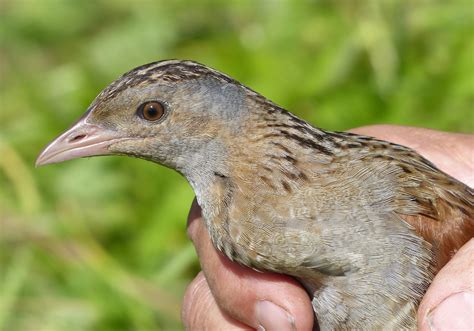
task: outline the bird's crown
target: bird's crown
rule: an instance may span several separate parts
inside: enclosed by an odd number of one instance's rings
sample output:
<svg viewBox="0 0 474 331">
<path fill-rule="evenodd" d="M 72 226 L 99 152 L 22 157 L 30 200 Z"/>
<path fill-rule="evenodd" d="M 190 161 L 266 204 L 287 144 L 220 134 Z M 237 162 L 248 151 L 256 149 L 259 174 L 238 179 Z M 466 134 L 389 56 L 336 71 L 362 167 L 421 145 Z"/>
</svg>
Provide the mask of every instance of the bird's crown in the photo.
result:
<svg viewBox="0 0 474 331">
<path fill-rule="evenodd" d="M 114 81 L 97 96 L 97 101 L 104 102 L 113 98 L 118 94 L 128 88 L 157 83 L 167 84 L 201 78 L 209 76 L 223 83 L 230 83 L 242 86 L 239 82 L 228 76 L 216 70 L 194 61 L 188 60 L 174 60 L 166 60 L 158 61 L 139 66 L 127 72 Z"/>
</svg>

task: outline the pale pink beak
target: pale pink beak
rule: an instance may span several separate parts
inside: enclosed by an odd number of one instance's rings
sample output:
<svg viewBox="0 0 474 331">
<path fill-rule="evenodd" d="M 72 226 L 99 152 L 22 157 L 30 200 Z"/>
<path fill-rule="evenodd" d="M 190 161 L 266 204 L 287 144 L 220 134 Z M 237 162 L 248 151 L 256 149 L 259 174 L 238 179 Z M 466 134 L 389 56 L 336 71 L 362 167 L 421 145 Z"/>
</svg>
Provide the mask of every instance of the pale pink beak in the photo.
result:
<svg viewBox="0 0 474 331">
<path fill-rule="evenodd" d="M 77 158 L 111 154 L 107 149 L 112 143 L 126 138 L 120 137 L 118 133 L 86 122 L 87 117 L 81 119 L 73 126 L 46 146 L 36 160 L 36 166 L 40 166 L 48 164 L 57 163 L 68 160 Z"/>
</svg>

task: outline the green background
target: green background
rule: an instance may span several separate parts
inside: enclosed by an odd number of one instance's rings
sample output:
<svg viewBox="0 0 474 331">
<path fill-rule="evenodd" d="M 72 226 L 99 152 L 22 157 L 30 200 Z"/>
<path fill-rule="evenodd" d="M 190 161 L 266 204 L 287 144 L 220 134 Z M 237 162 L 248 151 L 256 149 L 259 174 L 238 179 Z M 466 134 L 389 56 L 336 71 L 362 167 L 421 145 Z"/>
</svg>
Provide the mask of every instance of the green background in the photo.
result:
<svg viewBox="0 0 474 331">
<path fill-rule="evenodd" d="M 465 132 L 473 132 L 474 70 L 474 7 L 471 1 L 120 1 L 0 0 L 0 330 L 173 330 L 182 328 L 179 318 L 179 304 L 186 285 L 199 270 L 194 251 L 185 234 L 185 220 L 193 195 L 185 180 L 172 171 L 141 160 L 113 157 L 83 159 L 37 169 L 33 165 L 36 156 L 44 145 L 77 119 L 102 88 L 125 71 L 148 62 L 170 58 L 194 59 L 225 72 L 317 126 L 337 131 L 375 123 L 389 123 Z"/>
</svg>

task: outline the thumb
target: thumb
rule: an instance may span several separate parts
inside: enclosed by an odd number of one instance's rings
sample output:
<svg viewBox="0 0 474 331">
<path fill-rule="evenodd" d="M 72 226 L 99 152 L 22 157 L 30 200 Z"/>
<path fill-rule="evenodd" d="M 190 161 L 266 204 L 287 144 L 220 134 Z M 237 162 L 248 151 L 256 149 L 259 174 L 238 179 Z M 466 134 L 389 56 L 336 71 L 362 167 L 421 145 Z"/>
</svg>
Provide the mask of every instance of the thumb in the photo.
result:
<svg viewBox="0 0 474 331">
<path fill-rule="evenodd" d="M 421 331 L 436 330 L 474 330 L 474 238 L 465 244 L 436 276 L 424 297 L 422 302 L 418 311 L 418 326 Z"/>
</svg>

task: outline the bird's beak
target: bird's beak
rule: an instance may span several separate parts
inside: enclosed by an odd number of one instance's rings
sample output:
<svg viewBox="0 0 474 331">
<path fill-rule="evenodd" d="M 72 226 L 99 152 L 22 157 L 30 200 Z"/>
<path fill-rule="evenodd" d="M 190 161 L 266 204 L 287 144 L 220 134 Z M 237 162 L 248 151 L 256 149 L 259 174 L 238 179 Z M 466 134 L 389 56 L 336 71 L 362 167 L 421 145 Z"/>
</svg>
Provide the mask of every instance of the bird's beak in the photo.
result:
<svg viewBox="0 0 474 331">
<path fill-rule="evenodd" d="M 107 148 L 113 143 L 124 138 L 119 136 L 118 133 L 86 122 L 86 118 L 82 118 L 78 122 L 65 132 L 58 137 L 45 147 L 36 160 L 36 166 L 40 166 L 48 164 L 57 163 L 68 160 L 77 158 L 111 154 Z"/>
</svg>

